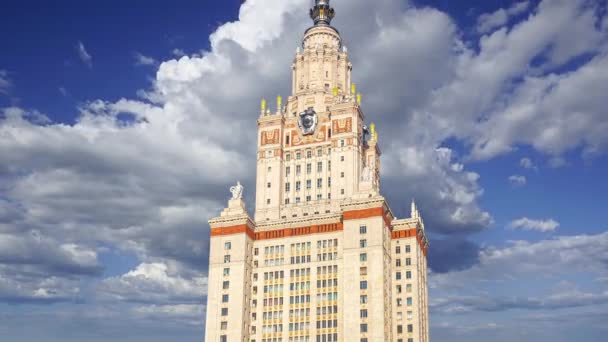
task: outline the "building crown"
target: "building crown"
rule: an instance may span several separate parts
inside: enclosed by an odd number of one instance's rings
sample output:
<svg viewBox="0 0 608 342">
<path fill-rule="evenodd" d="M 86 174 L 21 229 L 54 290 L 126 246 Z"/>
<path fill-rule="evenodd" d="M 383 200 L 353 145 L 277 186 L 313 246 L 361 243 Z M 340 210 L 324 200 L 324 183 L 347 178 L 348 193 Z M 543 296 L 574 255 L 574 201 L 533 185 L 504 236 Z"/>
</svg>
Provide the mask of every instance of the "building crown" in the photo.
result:
<svg viewBox="0 0 608 342">
<path fill-rule="evenodd" d="M 310 11 L 310 16 L 314 23 L 314 26 L 331 26 L 331 21 L 335 15 L 335 11 L 329 4 L 330 0 L 315 0 L 315 5 Z"/>
</svg>

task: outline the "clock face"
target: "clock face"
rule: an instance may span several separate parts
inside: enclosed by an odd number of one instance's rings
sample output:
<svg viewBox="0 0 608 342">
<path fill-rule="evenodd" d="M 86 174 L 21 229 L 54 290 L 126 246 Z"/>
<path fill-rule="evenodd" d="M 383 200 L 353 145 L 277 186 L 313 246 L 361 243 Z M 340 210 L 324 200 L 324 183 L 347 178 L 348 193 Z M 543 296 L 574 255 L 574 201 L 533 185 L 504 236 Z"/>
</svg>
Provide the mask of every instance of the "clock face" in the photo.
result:
<svg viewBox="0 0 608 342">
<path fill-rule="evenodd" d="M 309 135 L 314 133 L 317 123 L 317 115 L 311 106 L 305 111 L 299 114 L 299 118 L 298 123 L 303 135 Z"/>
</svg>

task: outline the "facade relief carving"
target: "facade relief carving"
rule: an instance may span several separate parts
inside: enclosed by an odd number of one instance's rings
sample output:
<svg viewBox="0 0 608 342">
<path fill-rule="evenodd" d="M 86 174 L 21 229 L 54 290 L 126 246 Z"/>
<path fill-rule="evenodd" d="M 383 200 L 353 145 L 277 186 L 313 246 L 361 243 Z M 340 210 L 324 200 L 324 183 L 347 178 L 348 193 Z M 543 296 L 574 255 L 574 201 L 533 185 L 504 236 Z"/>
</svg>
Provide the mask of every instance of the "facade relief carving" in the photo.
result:
<svg viewBox="0 0 608 342">
<path fill-rule="evenodd" d="M 279 129 L 273 129 L 275 130 L 271 130 L 263 131 L 261 134 L 261 144 L 262 146 L 272 144 L 279 144 L 280 142 L 280 138 Z"/>
<path fill-rule="evenodd" d="M 334 134 L 347 133 L 351 132 L 352 130 L 352 118 L 346 118 L 342 119 L 339 119 L 333 120 L 333 130 L 332 130 Z"/>
</svg>

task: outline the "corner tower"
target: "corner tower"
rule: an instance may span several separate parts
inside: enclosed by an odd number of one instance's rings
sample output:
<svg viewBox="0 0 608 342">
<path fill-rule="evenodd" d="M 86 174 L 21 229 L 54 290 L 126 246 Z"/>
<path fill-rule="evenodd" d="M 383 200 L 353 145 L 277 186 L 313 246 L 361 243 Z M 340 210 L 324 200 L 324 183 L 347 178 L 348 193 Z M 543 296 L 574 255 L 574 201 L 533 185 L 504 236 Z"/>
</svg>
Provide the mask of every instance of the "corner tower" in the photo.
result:
<svg viewBox="0 0 608 342">
<path fill-rule="evenodd" d="M 243 188 L 239 184 L 232 188 L 232 198 L 220 217 L 210 220 L 211 242 L 206 341 L 290 342 L 295 341 L 361 341 L 428 342 L 428 317 L 426 287 L 426 256 L 428 247 L 421 216 L 412 203 L 412 218 L 397 220 L 380 191 L 380 151 L 375 124 L 367 124 L 361 106 L 361 96 L 352 80 L 352 66 L 338 30 L 330 24 L 336 13 L 328 0 L 317 0 L 309 13 L 314 25 L 305 31 L 301 46 L 296 51 L 292 66 L 291 94 L 284 100 L 279 95 L 275 107 L 262 100 L 258 121 L 256 192 L 254 220 L 250 218 L 241 199 Z"/>
</svg>

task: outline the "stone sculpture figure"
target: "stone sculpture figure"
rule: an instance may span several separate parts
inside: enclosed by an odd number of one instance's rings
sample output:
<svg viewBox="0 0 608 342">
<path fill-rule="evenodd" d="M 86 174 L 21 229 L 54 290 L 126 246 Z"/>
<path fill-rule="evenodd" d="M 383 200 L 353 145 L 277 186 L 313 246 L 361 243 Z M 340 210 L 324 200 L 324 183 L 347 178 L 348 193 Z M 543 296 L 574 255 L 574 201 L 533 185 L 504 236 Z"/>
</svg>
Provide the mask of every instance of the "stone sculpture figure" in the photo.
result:
<svg viewBox="0 0 608 342">
<path fill-rule="evenodd" d="M 234 186 L 230 187 L 230 191 L 232 194 L 232 200 L 235 200 L 242 199 L 242 195 L 244 187 L 241 185 L 240 181 L 237 181 L 237 184 Z"/>
</svg>

